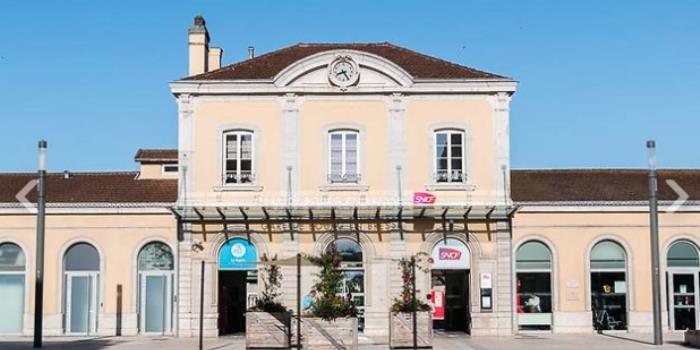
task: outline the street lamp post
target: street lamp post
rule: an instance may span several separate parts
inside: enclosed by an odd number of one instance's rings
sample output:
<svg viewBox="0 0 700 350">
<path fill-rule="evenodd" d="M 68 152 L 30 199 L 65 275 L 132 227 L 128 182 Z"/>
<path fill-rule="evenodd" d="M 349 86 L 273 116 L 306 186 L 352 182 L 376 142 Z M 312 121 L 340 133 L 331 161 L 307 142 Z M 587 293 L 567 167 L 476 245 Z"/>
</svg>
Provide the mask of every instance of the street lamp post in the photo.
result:
<svg viewBox="0 0 700 350">
<path fill-rule="evenodd" d="M 647 142 L 649 173 L 648 175 L 649 189 L 650 225 L 651 247 L 652 279 L 653 305 L 653 321 L 654 345 L 662 345 L 663 341 L 661 317 L 661 301 L 660 278 L 659 255 L 658 220 L 658 213 L 657 192 L 658 188 L 657 183 L 656 160 L 655 155 L 655 141 L 649 140 Z"/>
<path fill-rule="evenodd" d="M 44 139 L 38 142 L 39 152 L 38 174 L 39 178 L 38 186 L 37 209 L 36 266 L 35 294 L 34 317 L 34 334 L 33 345 L 36 349 L 42 347 L 43 315 L 43 293 L 44 261 L 45 212 L 45 205 L 46 157 L 47 143 Z"/>
</svg>

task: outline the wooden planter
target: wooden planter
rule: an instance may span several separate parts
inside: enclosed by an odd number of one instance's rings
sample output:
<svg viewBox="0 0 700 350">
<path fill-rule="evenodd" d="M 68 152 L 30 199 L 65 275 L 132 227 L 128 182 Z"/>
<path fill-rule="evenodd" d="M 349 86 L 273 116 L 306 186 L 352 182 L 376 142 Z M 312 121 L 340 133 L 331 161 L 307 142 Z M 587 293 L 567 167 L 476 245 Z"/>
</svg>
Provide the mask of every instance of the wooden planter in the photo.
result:
<svg viewBox="0 0 700 350">
<path fill-rule="evenodd" d="M 302 345 L 304 350 L 358 350 L 358 323 L 357 318 L 340 318 L 333 321 L 326 321 L 319 318 L 302 318 Z"/>
<path fill-rule="evenodd" d="M 246 349 L 290 349 L 291 325 L 291 313 L 287 312 L 281 313 L 251 312 L 245 313 L 246 321 Z"/>
<path fill-rule="evenodd" d="M 390 313 L 389 332 L 389 344 L 391 349 L 413 349 L 413 313 Z M 433 335 L 431 311 L 421 311 L 416 313 L 417 323 L 417 346 L 421 349 L 431 349 Z"/>
</svg>

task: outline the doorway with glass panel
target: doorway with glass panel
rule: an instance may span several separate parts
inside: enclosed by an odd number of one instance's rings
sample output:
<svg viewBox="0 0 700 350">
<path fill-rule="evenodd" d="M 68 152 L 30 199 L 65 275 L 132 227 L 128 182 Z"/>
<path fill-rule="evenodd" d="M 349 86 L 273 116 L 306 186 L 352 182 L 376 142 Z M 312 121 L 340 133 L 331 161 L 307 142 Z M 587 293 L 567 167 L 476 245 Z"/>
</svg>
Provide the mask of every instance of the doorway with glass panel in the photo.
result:
<svg viewBox="0 0 700 350">
<path fill-rule="evenodd" d="M 699 314 L 697 305 L 699 286 L 698 278 L 700 270 L 700 261 L 697 248 L 694 244 L 684 241 L 680 241 L 675 243 L 669 248 L 667 256 L 667 287 L 669 318 L 669 325 L 672 330 L 693 330 L 697 328 L 697 322 Z"/>
<path fill-rule="evenodd" d="M 77 243 L 69 248 L 64 257 L 64 317 L 65 333 L 73 335 L 91 335 L 97 333 L 99 306 L 99 294 L 100 263 L 98 251 L 91 245 L 87 243 Z"/>
<path fill-rule="evenodd" d="M 140 334 L 171 334 L 173 321 L 172 315 L 173 303 L 173 285 L 174 275 L 172 251 L 169 246 L 161 242 L 151 242 L 142 248 L 138 257 L 138 269 L 139 273 L 138 292 L 139 305 L 138 310 L 139 316 L 138 320 Z"/>
</svg>

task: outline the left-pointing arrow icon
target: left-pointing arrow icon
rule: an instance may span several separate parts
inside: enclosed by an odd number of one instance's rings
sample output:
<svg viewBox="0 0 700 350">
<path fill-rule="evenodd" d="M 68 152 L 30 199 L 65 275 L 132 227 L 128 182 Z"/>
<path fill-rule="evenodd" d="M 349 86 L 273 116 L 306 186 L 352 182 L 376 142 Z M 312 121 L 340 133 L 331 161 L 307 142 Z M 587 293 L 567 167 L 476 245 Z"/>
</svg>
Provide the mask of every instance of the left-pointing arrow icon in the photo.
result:
<svg viewBox="0 0 700 350">
<path fill-rule="evenodd" d="M 37 209 L 36 209 L 34 204 L 27 199 L 27 195 L 38 185 L 39 181 L 38 179 L 34 179 L 29 181 L 15 196 L 22 206 L 32 213 L 36 213 Z"/>
<path fill-rule="evenodd" d="M 678 196 L 678 197 L 666 211 L 666 212 L 671 213 L 675 212 L 688 200 L 689 196 L 687 192 L 673 179 L 667 179 L 666 182 L 669 186 Z"/>
</svg>

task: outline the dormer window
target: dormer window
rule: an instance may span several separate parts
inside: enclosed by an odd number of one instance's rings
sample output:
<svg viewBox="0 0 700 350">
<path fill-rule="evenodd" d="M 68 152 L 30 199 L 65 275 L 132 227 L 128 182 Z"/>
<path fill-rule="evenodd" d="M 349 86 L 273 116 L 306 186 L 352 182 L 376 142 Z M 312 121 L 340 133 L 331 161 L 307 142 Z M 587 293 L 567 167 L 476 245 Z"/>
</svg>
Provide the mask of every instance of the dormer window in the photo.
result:
<svg viewBox="0 0 700 350">
<path fill-rule="evenodd" d="M 360 182 L 359 161 L 359 132 L 356 130 L 334 130 L 329 132 L 328 137 L 329 152 L 328 181 L 331 184 L 347 184 L 349 183 L 356 184 Z"/>
<path fill-rule="evenodd" d="M 254 133 L 246 130 L 236 130 L 224 132 L 224 163 L 223 184 L 246 184 L 253 183 L 255 174 L 253 172 L 254 161 L 253 157 L 254 151 L 253 147 Z"/>
<path fill-rule="evenodd" d="M 435 150 L 434 177 L 435 183 L 463 183 L 466 181 L 465 170 L 465 162 L 464 158 L 465 150 L 465 134 L 463 130 L 439 130 L 434 133 Z"/>
</svg>

